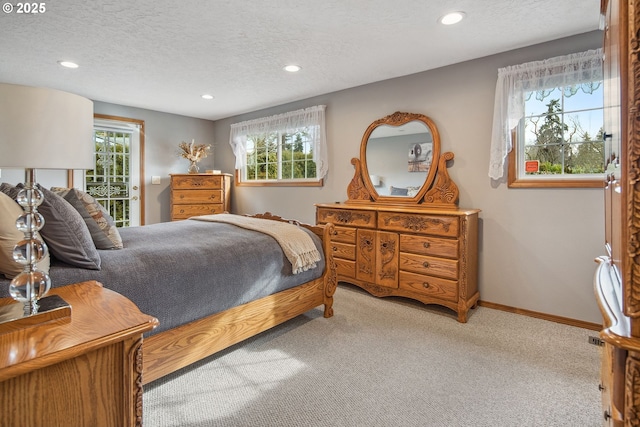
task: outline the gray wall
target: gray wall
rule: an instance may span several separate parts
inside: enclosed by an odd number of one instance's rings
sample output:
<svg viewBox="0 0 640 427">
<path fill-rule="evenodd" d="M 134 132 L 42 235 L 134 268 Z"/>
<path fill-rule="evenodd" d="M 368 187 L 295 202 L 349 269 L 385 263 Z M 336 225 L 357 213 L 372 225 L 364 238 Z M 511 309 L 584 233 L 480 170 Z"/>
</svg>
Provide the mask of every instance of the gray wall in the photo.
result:
<svg viewBox="0 0 640 427">
<path fill-rule="evenodd" d="M 316 221 L 314 203 L 344 201 L 348 184 L 354 175 L 350 159 L 358 156 L 361 138 L 370 122 L 397 111 L 422 113 L 434 120 L 440 132 L 443 151 L 453 151 L 456 156 L 449 173 L 460 189 L 460 207 L 481 209 L 480 264 L 480 300 L 599 324 L 601 320 L 592 289 L 595 257 L 603 253 L 603 189 L 509 189 L 504 182 L 492 182 L 488 176 L 489 152 L 497 68 L 600 47 L 603 39 L 600 31 L 538 45 L 404 77 L 367 85 L 222 120 L 215 121 L 215 168 L 232 173 L 234 168 L 234 156 L 228 144 L 230 124 L 320 104 L 327 105 L 326 118 L 330 168 L 323 188 L 297 187 L 264 188 L 256 187 L 233 187 L 232 210 L 238 213 L 270 212 L 312 223 Z"/>
</svg>

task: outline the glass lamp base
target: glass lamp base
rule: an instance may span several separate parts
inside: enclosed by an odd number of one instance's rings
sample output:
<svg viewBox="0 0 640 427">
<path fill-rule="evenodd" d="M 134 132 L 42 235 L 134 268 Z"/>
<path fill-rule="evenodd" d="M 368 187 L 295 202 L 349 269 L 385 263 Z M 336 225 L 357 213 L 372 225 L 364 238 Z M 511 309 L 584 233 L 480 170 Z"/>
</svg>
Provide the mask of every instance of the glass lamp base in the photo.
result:
<svg viewBox="0 0 640 427">
<path fill-rule="evenodd" d="M 9 289 L 10 295 L 16 300 L 24 304 L 25 315 L 32 315 L 39 311 L 39 302 L 51 287 L 51 281 L 49 275 L 39 270 L 22 272 L 12 280 Z"/>
</svg>

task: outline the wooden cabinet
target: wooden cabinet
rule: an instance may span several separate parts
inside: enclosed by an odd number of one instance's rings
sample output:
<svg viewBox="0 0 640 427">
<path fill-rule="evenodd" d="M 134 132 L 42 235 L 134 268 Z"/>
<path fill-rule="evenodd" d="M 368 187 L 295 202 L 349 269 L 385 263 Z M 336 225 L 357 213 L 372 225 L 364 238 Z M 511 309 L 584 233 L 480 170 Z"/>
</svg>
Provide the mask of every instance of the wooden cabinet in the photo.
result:
<svg viewBox="0 0 640 427">
<path fill-rule="evenodd" d="M 640 0 L 602 0 L 601 4 L 605 27 L 604 36 L 604 92 L 606 172 L 605 203 L 605 255 L 599 257 L 594 282 L 596 297 L 603 316 L 603 327 L 599 335 L 605 342 L 602 352 L 601 379 L 603 426 L 640 426 L 640 244 L 640 188 L 637 183 L 640 172 L 640 53 Z"/>
<path fill-rule="evenodd" d="M 360 147 L 360 157 L 350 160 L 355 167 L 354 177 L 347 187 L 348 200 L 344 203 L 316 204 L 316 222 L 320 224 L 333 223 L 336 228 L 331 243 L 339 281 L 352 283 L 379 297 L 396 296 L 411 298 L 427 304 L 437 304 L 455 311 L 460 322 L 466 322 L 469 310 L 477 305 L 479 299 L 478 278 L 478 209 L 458 209 L 458 187 L 449 176 L 447 169 L 454 156 L 452 152 L 441 153 L 439 132 L 433 120 L 420 113 L 396 112 L 371 123 L 363 135 Z"/>
<path fill-rule="evenodd" d="M 16 427 L 27 426 L 69 427 L 80 426 L 142 426 L 142 335 L 157 325 L 157 320 L 140 312 L 134 304 L 123 296 L 104 288 L 96 282 L 85 282 L 54 289 L 50 293 L 59 295 L 72 306 L 71 317 L 21 329 L 0 335 L 0 425 Z M 14 303 L 12 299 L 1 299 L 0 305 Z"/>
<path fill-rule="evenodd" d="M 335 223 L 336 231 L 331 242 L 338 273 L 338 280 L 354 284 L 377 296 L 403 296 L 430 304 L 438 304 L 456 311 L 459 322 L 466 322 L 469 309 L 477 304 L 479 296 L 477 280 L 478 270 L 478 210 L 437 210 L 419 207 L 395 207 L 371 203 L 354 205 L 344 204 L 317 204 L 316 219 L 318 224 Z"/>
<path fill-rule="evenodd" d="M 230 191 L 231 175 L 227 174 L 171 174 L 171 220 L 181 220 L 194 216 L 221 213 L 230 211 Z"/>
</svg>

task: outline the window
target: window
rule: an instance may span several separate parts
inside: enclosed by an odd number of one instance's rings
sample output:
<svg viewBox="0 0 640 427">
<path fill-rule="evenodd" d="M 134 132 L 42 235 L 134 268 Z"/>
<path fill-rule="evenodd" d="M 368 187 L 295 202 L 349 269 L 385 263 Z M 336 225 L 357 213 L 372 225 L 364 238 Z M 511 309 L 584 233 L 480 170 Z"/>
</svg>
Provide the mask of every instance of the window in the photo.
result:
<svg viewBox="0 0 640 427">
<path fill-rule="evenodd" d="M 603 133 L 603 89 L 602 80 L 582 84 L 530 92 L 525 95 L 525 115 L 517 127 L 515 148 L 509 158 L 510 167 L 508 181 L 510 186 L 536 186 L 539 182 L 548 186 L 553 183 L 557 186 L 568 186 L 570 180 L 574 186 L 602 186 L 605 164 L 605 157 Z"/>
<path fill-rule="evenodd" d="M 320 186 L 327 170 L 324 116 L 325 106 L 318 106 L 279 115 L 239 123 L 231 125 L 230 143 L 236 157 L 237 185 L 253 185 L 260 186 L 279 185 Z"/>
<path fill-rule="evenodd" d="M 317 180 L 316 164 L 313 158 L 313 145 L 306 129 L 301 129 L 291 133 L 276 132 L 260 135 L 248 135 L 246 145 L 247 157 L 247 163 L 243 177 L 246 182 L 253 181 L 276 180 L 303 180 L 310 179 Z"/>
<path fill-rule="evenodd" d="M 500 69 L 496 91 L 496 95 L 489 176 L 494 179 L 503 178 L 505 158 L 508 165 L 508 187 L 602 187 L 604 180 L 605 156 L 603 137 L 603 106 L 602 55 L 601 50 L 594 50 Z"/>
</svg>

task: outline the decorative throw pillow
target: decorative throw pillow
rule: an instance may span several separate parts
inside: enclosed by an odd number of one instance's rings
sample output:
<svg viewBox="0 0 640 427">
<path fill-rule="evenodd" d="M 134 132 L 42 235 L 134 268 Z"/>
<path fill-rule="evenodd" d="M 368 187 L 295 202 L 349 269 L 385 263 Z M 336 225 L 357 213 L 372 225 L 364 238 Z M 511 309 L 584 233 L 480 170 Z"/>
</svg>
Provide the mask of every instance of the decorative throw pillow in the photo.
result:
<svg viewBox="0 0 640 427">
<path fill-rule="evenodd" d="M 0 184 L 0 192 L 1 192 L 11 197 L 11 193 L 15 193 L 17 196 L 17 190 L 14 189 L 17 188 L 13 185 L 5 182 L 5 183 Z M 11 199 L 15 201 L 15 197 Z"/>
<path fill-rule="evenodd" d="M 62 197 L 74 207 L 82 217 L 85 222 L 97 249 L 122 249 L 123 245 L 121 237 L 113 219 L 102 205 L 91 196 L 85 192 L 78 189 L 72 188 L 52 187 L 51 190 Z"/>
<path fill-rule="evenodd" d="M 13 256 L 13 250 L 17 242 L 23 240 L 24 234 L 17 230 L 15 222 L 18 217 L 23 214 L 23 209 L 18 205 L 16 201 L 4 193 L 0 192 L 0 273 L 11 279 L 23 271 L 23 266 L 14 261 Z M 36 265 L 39 270 L 49 273 L 50 258 L 48 254 Z M 41 239 L 40 235 L 36 234 L 36 238 Z"/>
<path fill-rule="evenodd" d="M 80 214 L 63 198 L 45 188 L 39 187 L 44 195 L 44 202 L 37 208 L 45 220 L 45 224 L 40 233 L 48 247 L 51 255 L 63 262 L 77 267 L 95 270 L 100 270 L 101 260 L 87 227 Z M 14 200 L 23 185 L 19 184 L 14 187 L 1 184 L 0 190 Z"/>
<path fill-rule="evenodd" d="M 407 196 L 412 197 L 416 196 L 421 187 L 414 186 L 410 186 L 408 187 L 407 188 Z"/>
</svg>

